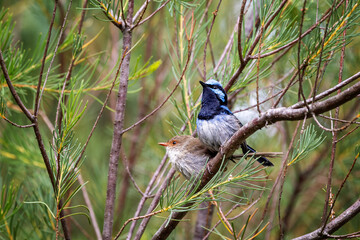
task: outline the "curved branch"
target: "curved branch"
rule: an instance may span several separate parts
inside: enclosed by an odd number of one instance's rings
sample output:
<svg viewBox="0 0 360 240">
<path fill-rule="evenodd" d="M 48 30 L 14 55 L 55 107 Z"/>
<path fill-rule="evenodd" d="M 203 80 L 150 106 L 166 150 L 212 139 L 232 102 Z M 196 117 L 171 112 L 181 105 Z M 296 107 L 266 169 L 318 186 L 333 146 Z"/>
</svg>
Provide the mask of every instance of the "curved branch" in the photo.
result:
<svg viewBox="0 0 360 240">
<path fill-rule="evenodd" d="M 27 117 L 30 121 L 34 123 L 34 121 L 35 117 L 33 115 L 27 108 L 22 101 L 15 89 L 12 83 L 6 67 L 5 62 L 1 49 L 0 50 L 0 65 L 7 84 L 12 95 L 18 105 L 21 109 L 22 111 Z"/>
</svg>

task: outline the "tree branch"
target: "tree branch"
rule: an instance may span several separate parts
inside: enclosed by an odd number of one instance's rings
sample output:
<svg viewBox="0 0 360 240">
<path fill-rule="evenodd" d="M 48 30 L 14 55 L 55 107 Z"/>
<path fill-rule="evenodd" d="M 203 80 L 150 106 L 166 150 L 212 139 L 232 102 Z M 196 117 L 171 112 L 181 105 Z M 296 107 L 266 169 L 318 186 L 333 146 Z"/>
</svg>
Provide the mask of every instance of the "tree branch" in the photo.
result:
<svg viewBox="0 0 360 240">
<path fill-rule="evenodd" d="M 16 102 L 23 112 L 31 122 L 34 122 L 34 117 L 26 107 L 23 103 L 16 91 L 12 83 L 6 67 L 4 58 L 3 57 L 1 49 L 0 50 L 0 65 L 7 84 L 12 95 Z"/>
<path fill-rule="evenodd" d="M 223 158 L 231 156 L 240 145 L 248 137 L 258 130 L 267 125 L 280 121 L 289 120 L 287 121 L 302 120 L 307 114 L 310 118 L 312 116 L 308 114 L 308 109 L 305 107 L 297 109 L 293 109 L 284 107 L 274 109 L 270 109 L 263 113 L 258 117 L 249 122 L 237 131 L 220 149 L 219 153 L 209 161 L 199 186 L 196 191 L 201 190 L 206 185 L 219 169 L 222 163 Z M 360 82 L 358 82 L 341 93 L 321 102 L 317 102 L 309 105 L 309 110 L 315 114 L 319 114 L 335 108 L 355 98 L 360 92 Z M 182 218 L 187 214 L 186 210 L 181 212 L 177 212 L 172 215 L 170 221 L 165 221 L 165 222 L 154 235 L 153 239 L 166 239 L 177 225 Z M 191 206 L 192 205 L 185 205 L 184 208 Z"/>
<path fill-rule="evenodd" d="M 42 79 L 47 53 L 50 42 L 51 37 L 51 33 L 55 19 L 56 11 L 58 3 L 58 0 L 55 0 L 55 4 L 54 7 L 51 21 L 49 26 L 48 37 L 46 43 L 41 65 L 40 70 L 39 78 L 37 87 L 35 103 L 34 114 L 36 117 L 38 113 L 39 104 L 40 100 L 40 94 Z M 61 33 L 59 37 L 59 43 L 61 38 Z M 54 56 L 55 58 L 55 53 Z"/>
<path fill-rule="evenodd" d="M 337 217 L 329 223 L 325 227 L 323 232 L 321 234 L 322 227 L 319 228 L 312 232 L 302 236 L 292 239 L 295 240 L 309 240 L 322 239 L 326 239 L 330 236 L 328 235 L 331 234 L 338 230 L 338 229 L 354 217 L 359 213 L 360 213 L 360 199 L 358 199 L 355 203 L 343 212 Z"/>
<path fill-rule="evenodd" d="M 127 94 L 129 72 L 130 58 L 131 54 L 127 52 L 130 51 L 132 42 L 132 32 L 127 27 L 123 32 L 123 52 L 125 56 L 123 62 L 121 66 L 120 75 L 120 81 L 118 93 L 115 110 L 114 132 L 110 154 L 108 177 L 106 200 L 103 230 L 102 234 L 104 240 L 110 240 L 112 235 L 114 207 L 116 192 L 118 165 L 120 154 L 120 150 L 122 143 L 123 130 L 125 114 L 125 110 Z M 131 26 L 134 4 L 134 0 L 129 1 L 127 20 Z"/>
</svg>

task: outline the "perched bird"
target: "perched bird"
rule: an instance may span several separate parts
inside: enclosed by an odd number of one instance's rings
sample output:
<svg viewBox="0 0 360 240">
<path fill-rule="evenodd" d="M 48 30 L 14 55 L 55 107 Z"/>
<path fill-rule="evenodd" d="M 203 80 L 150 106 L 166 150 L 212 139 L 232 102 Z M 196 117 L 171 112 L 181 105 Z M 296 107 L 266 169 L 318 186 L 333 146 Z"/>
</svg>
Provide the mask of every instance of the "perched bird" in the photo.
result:
<svg viewBox="0 0 360 240">
<path fill-rule="evenodd" d="M 206 165 L 208 160 L 209 159 L 216 155 L 216 153 L 212 152 L 197 138 L 187 135 L 181 136 L 176 136 L 171 139 L 167 142 L 159 143 L 159 145 L 165 146 L 169 157 L 170 161 L 177 170 L 183 174 L 185 178 L 189 180 L 192 178 L 197 178 Z"/>
<path fill-rule="evenodd" d="M 206 82 L 199 81 L 203 88 L 201 107 L 197 120 L 197 130 L 199 138 L 209 149 L 216 152 L 219 151 L 220 146 L 224 144 L 234 133 L 242 127 L 241 123 L 233 113 L 232 113 L 227 106 L 227 95 L 221 84 L 215 80 L 211 79 Z M 240 145 L 244 154 L 248 152 L 253 153 L 257 152 L 254 149 L 247 145 L 245 141 Z M 256 160 L 265 166 L 274 166 L 269 160 L 264 157 L 261 157 Z"/>
</svg>

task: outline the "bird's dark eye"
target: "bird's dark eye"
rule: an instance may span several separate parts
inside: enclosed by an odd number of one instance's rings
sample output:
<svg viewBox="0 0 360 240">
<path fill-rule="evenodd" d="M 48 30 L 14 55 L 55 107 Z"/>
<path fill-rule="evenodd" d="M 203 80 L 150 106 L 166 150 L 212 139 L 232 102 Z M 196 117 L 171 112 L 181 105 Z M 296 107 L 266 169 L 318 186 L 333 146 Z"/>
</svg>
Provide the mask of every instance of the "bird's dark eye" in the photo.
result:
<svg viewBox="0 0 360 240">
<path fill-rule="evenodd" d="M 178 142 L 175 141 L 173 141 L 172 144 L 174 145 Z"/>
</svg>

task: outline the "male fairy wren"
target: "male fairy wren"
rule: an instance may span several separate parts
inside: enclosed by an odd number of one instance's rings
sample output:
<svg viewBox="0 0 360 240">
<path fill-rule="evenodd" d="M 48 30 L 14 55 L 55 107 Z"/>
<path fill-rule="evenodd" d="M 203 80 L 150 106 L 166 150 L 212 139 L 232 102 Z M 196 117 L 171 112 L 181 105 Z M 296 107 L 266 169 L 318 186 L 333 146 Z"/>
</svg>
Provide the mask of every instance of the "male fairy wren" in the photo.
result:
<svg viewBox="0 0 360 240">
<path fill-rule="evenodd" d="M 201 107 L 197 120 L 197 132 L 200 140 L 212 151 L 219 151 L 221 145 L 222 145 L 238 130 L 243 126 L 235 115 L 231 112 L 227 106 L 227 95 L 221 84 L 215 80 L 211 79 L 206 82 L 199 81 L 203 88 Z M 240 145 L 244 154 L 248 152 L 255 153 L 256 151 L 244 142 Z M 274 166 L 269 160 L 264 157 L 261 157 L 256 160 L 265 166 Z"/>
<path fill-rule="evenodd" d="M 181 136 L 176 136 L 169 140 L 168 142 L 160 143 L 159 144 L 166 147 L 167 153 L 169 157 L 170 161 L 177 170 L 183 174 L 185 178 L 189 180 L 192 178 L 197 178 L 202 170 L 206 165 L 209 159 L 216 155 L 216 153 L 212 152 L 197 138 L 187 135 Z"/>
</svg>

